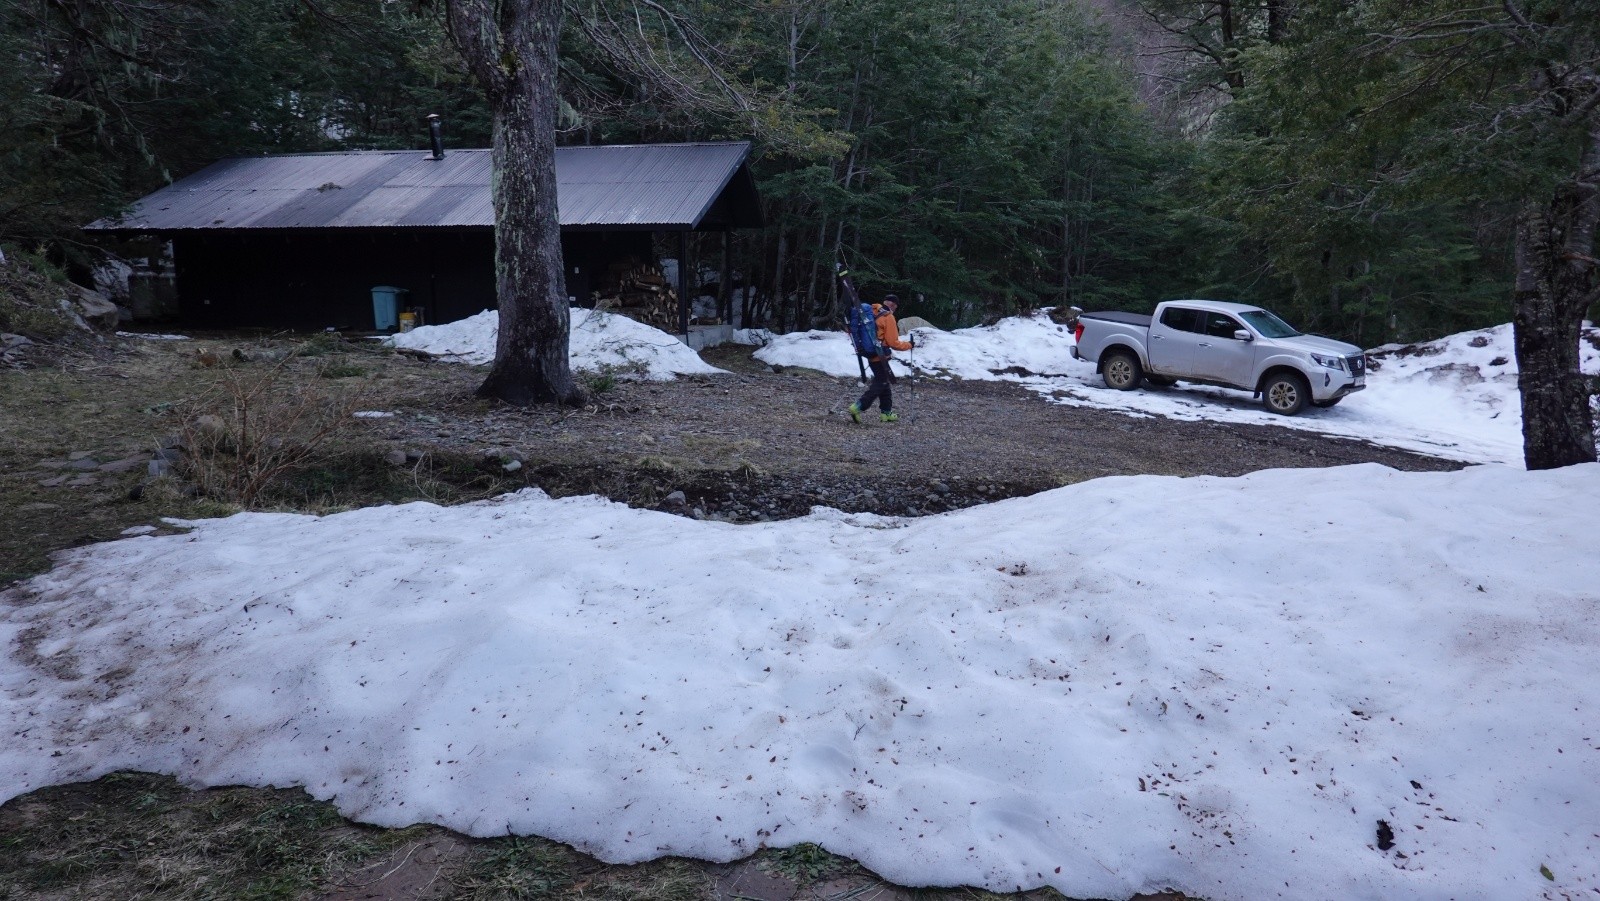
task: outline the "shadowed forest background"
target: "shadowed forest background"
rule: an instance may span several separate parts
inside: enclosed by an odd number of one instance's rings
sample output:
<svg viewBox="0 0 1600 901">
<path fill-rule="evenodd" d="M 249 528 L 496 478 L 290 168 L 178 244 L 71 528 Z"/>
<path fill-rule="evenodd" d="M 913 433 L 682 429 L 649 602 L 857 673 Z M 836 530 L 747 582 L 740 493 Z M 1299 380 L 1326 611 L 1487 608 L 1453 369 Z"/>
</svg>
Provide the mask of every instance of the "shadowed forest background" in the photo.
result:
<svg viewBox="0 0 1600 901">
<path fill-rule="evenodd" d="M 1162 297 L 1205 296 L 1268 304 L 1300 327 L 1372 346 L 1507 321 L 1511 313 L 1514 231 L 1520 202 L 1572 177 L 1584 127 L 1556 122 L 1515 95 L 1526 80 L 1492 29 L 1447 28 L 1449 3 L 1370 4 L 1360 21 L 1341 4 L 1074 0 L 745 0 L 738 2 L 570 0 L 561 63 L 562 144 L 751 139 L 768 226 L 733 237 L 733 284 L 749 287 L 753 323 L 787 331 L 838 322 L 832 264 L 842 256 L 869 290 L 916 299 L 911 311 L 945 327 L 1060 303 L 1146 311 Z M 488 147 L 489 113 L 430 4 L 363 0 L 222 0 L 150 5 L 113 0 L 17 0 L 0 13 L 0 53 L 15 63 L 0 89 L 9 120 L 0 144 L 0 242 L 81 272 L 100 254 L 76 229 L 226 155 L 427 146 L 426 113 L 444 116 L 448 147 Z M 1593 47 L 1592 3 L 1531 4 L 1544 17 L 1545 55 Z M 700 259 L 721 257 L 708 235 Z"/>
</svg>

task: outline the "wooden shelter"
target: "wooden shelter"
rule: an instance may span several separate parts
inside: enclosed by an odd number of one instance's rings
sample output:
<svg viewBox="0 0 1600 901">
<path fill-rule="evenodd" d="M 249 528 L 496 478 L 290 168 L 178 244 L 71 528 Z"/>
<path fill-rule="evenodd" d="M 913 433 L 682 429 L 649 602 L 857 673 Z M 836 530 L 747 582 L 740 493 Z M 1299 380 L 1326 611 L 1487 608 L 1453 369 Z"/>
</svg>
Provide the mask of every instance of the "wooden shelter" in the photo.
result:
<svg viewBox="0 0 1600 901">
<path fill-rule="evenodd" d="M 179 304 L 185 324 L 197 327 L 374 328 L 373 287 L 402 288 L 401 308 L 416 308 L 427 323 L 450 322 L 496 306 L 490 150 L 432 151 L 373 151 L 228 158 L 137 201 L 125 215 L 95 222 L 85 229 L 95 233 L 156 236 L 172 243 Z M 690 265 L 681 265 L 675 292 L 663 282 L 653 251 L 656 232 L 678 232 L 681 262 L 686 260 L 689 231 L 726 231 L 763 224 L 745 142 L 565 147 L 555 151 L 566 290 L 574 305 L 592 306 L 598 295 L 622 305 L 634 300 L 662 325 L 662 295 L 677 305 L 676 332 L 687 333 Z"/>
</svg>

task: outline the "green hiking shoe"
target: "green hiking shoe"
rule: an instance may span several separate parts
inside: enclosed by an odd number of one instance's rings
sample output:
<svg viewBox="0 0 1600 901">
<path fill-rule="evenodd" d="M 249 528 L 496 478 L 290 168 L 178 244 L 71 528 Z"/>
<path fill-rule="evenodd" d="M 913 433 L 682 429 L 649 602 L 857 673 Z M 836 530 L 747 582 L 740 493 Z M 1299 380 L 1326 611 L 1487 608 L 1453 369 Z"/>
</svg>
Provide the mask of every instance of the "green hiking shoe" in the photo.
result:
<svg viewBox="0 0 1600 901">
<path fill-rule="evenodd" d="M 900 417 L 894 413 L 890 412 L 888 413 L 882 413 L 880 417 L 880 421 L 885 423 L 898 422 Z"/>
<path fill-rule="evenodd" d="M 853 421 L 857 423 L 861 423 L 861 408 L 853 402 L 848 408 L 848 412 Z"/>
</svg>

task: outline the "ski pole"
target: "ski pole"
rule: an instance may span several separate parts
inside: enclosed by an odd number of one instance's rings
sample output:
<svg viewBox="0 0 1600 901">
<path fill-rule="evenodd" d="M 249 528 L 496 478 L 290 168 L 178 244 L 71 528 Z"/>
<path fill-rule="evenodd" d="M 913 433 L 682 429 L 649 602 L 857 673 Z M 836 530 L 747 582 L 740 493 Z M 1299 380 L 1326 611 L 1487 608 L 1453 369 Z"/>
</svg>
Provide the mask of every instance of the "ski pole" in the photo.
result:
<svg viewBox="0 0 1600 901">
<path fill-rule="evenodd" d="M 907 423 L 913 422 L 915 408 L 914 404 L 916 379 L 914 361 L 916 344 L 913 336 L 908 366 L 910 367 L 907 407 Z"/>
<path fill-rule="evenodd" d="M 845 299 L 847 312 L 844 318 L 845 329 L 851 340 L 852 347 L 856 352 L 856 358 L 858 363 L 859 379 L 861 384 L 867 384 L 866 366 L 860 353 L 860 347 L 856 345 L 854 333 L 851 327 L 850 313 L 860 302 L 857 292 L 842 261 L 836 261 L 836 276 L 841 292 Z"/>
</svg>

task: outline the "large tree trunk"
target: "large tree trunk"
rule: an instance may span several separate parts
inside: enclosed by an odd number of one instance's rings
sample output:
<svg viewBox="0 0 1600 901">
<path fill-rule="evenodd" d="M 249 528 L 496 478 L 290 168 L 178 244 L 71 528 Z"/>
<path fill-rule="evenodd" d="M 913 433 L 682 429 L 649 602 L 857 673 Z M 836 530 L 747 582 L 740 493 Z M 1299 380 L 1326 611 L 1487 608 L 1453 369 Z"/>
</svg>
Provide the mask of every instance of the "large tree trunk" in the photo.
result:
<svg viewBox="0 0 1600 901">
<path fill-rule="evenodd" d="M 1517 221 L 1517 273 L 1514 306 L 1514 343 L 1520 374 L 1525 463 L 1530 470 L 1548 469 L 1597 460 L 1589 386 L 1580 368 L 1579 344 L 1583 317 L 1596 292 L 1595 227 L 1600 217 L 1600 197 L 1593 186 L 1581 182 L 1562 186 L 1549 203 L 1529 203 Z M 1600 157 L 1600 129 L 1594 129 L 1589 153 L 1585 153 L 1586 170 Z"/>
<path fill-rule="evenodd" d="M 562 260 L 554 158 L 554 140 L 558 111 L 556 87 L 557 48 L 562 12 L 561 0 L 448 0 L 449 27 L 455 42 L 487 93 L 493 115 L 492 189 L 496 232 L 496 270 L 499 329 L 495 362 L 477 394 L 519 405 L 541 402 L 580 403 L 586 398 L 571 376 L 568 359 L 570 323 Z"/>
</svg>

